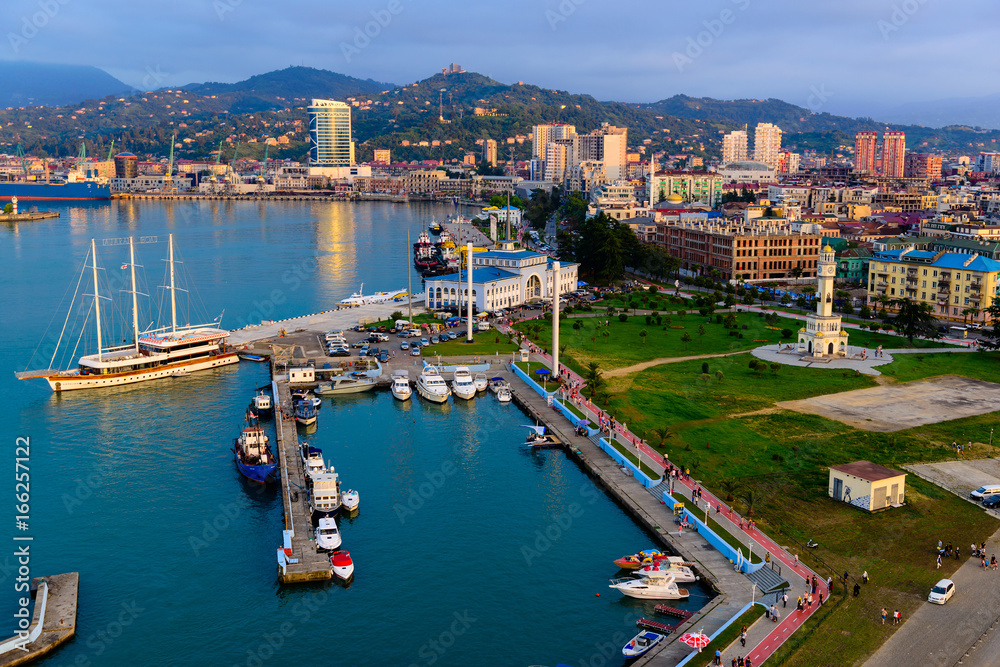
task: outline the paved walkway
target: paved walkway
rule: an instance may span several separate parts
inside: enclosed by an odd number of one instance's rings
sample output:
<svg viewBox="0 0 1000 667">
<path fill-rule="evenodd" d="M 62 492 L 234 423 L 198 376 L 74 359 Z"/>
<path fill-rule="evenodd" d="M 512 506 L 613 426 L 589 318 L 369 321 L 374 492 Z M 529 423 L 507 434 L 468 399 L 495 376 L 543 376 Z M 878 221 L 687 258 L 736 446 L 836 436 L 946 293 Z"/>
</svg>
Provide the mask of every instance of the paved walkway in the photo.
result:
<svg viewBox="0 0 1000 667">
<path fill-rule="evenodd" d="M 602 373 L 605 378 L 622 376 L 641 371 L 655 366 L 693 360 L 722 357 L 733 356 L 741 354 L 745 354 L 748 350 L 742 350 L 735 352 L 699 355 L 682 357 L 660 358 L 626 367 L 612 370 Z"/>
</svg>

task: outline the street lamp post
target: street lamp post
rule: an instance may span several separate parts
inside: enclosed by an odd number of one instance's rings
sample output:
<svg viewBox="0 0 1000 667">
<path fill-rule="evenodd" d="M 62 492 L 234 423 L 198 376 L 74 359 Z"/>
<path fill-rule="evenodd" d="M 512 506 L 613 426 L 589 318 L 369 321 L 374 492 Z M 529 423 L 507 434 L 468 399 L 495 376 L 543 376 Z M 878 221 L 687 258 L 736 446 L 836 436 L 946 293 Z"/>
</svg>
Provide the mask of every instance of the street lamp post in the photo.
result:
<svg viewBox="0 0 1000 667">
<path fill-rule="evenodd" d="M 988 452 L 988 458 L 991 457 L 991 453 L 992 443 L 993 433 L 994 429 L 992 427 L 990 431 L 990 436 Z"/>
</svg>

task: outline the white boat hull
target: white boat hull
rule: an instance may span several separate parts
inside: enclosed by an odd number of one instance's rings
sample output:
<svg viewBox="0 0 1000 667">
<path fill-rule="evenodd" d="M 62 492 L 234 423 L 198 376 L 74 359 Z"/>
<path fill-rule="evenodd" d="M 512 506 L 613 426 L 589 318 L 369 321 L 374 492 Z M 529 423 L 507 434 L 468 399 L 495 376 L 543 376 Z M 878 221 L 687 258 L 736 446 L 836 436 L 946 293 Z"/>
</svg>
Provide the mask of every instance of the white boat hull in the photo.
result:
<svg viewBox="0 0 1000 667">
<path fill-rule="evenodd" d="M 184 370 L 191 372 L 219 367 L 240 362 L 237 354 L 233 352 L 206 359 L 165 365 L 155 369 L 130 373 L 115 374 L 111 376 L 91 375 L 52 375 L 45 378 L 52 390 L 57 392 L 84 389 L 102 388 L 119 386 L 163 378 L 176 376 L 177 371 Z"/>
<path fill-rule="evenodd" d="M 426 400 L 437 403 L 445 403 L 448 399 L 448 394 L 443 394 L 431 393 L 425 390 L 418 384 L 417 390 L 419 395 Z"/>
<path fill-rule="evenodd" d="M 458 398 L 469 400 L 475 398 L 477 391 L 476 393 L 475 385 L 469 385 L 464 387 L 453 385 L 452 388 L 452 393 Z"/>
<path fill-rule="evenodd" d="M 393 387 L 391 391 L 394 398 L 401 401 L 405 401 L 409 400 L 412 394 L 412 390 L 408 388 L 404 390 Z"/>
</svg>

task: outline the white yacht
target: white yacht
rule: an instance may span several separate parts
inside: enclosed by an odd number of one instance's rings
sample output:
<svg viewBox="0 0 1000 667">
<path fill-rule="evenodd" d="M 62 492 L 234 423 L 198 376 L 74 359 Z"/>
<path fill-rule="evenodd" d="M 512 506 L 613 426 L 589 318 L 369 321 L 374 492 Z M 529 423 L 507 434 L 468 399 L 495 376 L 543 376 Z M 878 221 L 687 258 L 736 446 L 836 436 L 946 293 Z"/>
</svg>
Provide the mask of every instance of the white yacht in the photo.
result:
<svg viewBox="0 0 1000 667">
<path fill-rule="evenodd" d="M 477 392 L 486 391 L 488 388 L 488 379 L 484 373 L 477 373 L 473 379 Z"/>
<path fill-rule="evenodd" d="M 342 538 L 338 527 L 334 518 L 323 518 L 318 521 L 318 526 L 315 530 L 315 534 L 316 546 L 318 550 L 331 551 L 340 547 L 342 543 Z"/>
<path fill-rule="evenodd" d="M 338 513 L 341 507 L 341 497 L 339 476 L 329 468 L 326 472 L 312 475 L 312 488 L 309 495 L 309 506 L 314 518 L 326 518 L 334 516 Z"/>
<path fill-rule="evenodd" d="M 452 385 L 452 392 L 456 397 L 468 400 L 474 398 L 477 392 L 476 386 L 468 367 L 460 366 L 455 369 Z"/>
<path fill-rule="evenodd" d="M 408 296 L 407 290 L 401 289 L 388 292 L 378 292 L 368 295 L 363 295 L 362 291 L 364 285 L 362 284 L 358 292 L 351 295 L 352 296 L 340 301 L 337 305 L 346 306 L 356 306 L 377 303 L 385 303 L 391 301 L 400 300 Z"/>
<path fill-rule="evenodd" d="M 367 377 L 335 376 L 328 382 L 321 382 L 313 392 L 319 396 L 328 396 L 359 393 L 373 390 L 376 386 L 376 380 Z"/>
<path fill-rule="evenodd" d="M 675 581 L 683 583 L 690 583 L 698 581 L 699 577 L 688 566 L 661 560 L 660 562 L 648 565 L 639 569 L 637 572 L 641 577 L 648 577 L 672 575 Z"/>
<path fill-rule="evenodd" d="M 636 579 L 629 578 L 612 580 L 609 588 L 617 589 L 625 595 L 632 598 L 656 600 L 670 600 L 685 599 L 689 597 L 689 593 L 686 589 L 678 588 L 673 575 L 657 575 L 644 578 Z"/>
<path fill-rule="evenodd" d="M 502 387 L 497 390 L 496 394 L 497 400 L 501 403 L 510 403 L 512 400 L 512 393 L 508 387 Z"/>
<path fill-rule="evenodd" d="M 445 381 L 434 366 L 429 365 L 425 365 L 416 383 L 417 393 L 427 400 L 438 403 L 442 403 L 446 402 L 451 391 Z"/>
<path fill-rule="evenodd" d="M 410 384 L 407 370 L 404 369 L 395 371 L 393 377 L 393 382 L 391 388 L 391 392 L 394 398 L 401 401 L 406 401 L 411 397 L 412 391 Z"/>
<path fill-rule="evenodd" d="M 302 443 L 301 452 L 306 481 L 310 482 L 314 475 L 325 473 L 326 469 L 321 449 L 308 446 L 306 443 Z"/>
<path fill-rule="evenodd" d="M 342 507 L 343 511 L 350 513 L 358 512 L 359 508 L 359 493 L 355 490 L 349 489 L 341 493 Z"/>
</svg>

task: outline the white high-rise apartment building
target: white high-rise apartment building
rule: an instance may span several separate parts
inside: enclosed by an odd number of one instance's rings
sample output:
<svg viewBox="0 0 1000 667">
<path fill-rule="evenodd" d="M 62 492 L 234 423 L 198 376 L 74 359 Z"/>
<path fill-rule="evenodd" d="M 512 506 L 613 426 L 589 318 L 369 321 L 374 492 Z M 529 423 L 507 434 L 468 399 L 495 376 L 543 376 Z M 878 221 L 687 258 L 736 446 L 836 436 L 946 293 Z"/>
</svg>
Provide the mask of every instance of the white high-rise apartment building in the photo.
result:
<svg viewBox="0 0 1000 667">
<path fill-rule="evenodd" d="M 556 140 L 569 138 L 576 135 L 575 126 L 562 124 L 550 124 L 546 125 L 537 125 L 533 127 L 532 142 L 532 158 L 544 158 L 547 144 Z"/>
<path fill-rule="evenodd" d="M 772 168 L 776 168 L 778 163 L 781 141 L 782 132 L 780 128 L 770 123 L 758 123 L 755 129 L 754 152 L 754 161 L 760 162 L 765 164 Z"/>
<path fill-rule="evenodd" d="M 627 128 L 620 128 L 603 123 L 601 127 L 586 135 L 580 135 L 577 142 L 578 150 L 573 159 L 574 163 L 582 161 L 600 161 L 604 162 L 607 179 L 612 182 L 625 178 L 627 163 L 626 158 Z"/>
<path fill-rule="evenodd" d="M 544 180 L 560 183 L 564 180 L 567 168 L 571 165 L 575 152 L 573 139 L 560 139 L 546 144 L 544 157 L 545 161 L 544 172 Z"/>
<path fill-rule="evenodd" d="M 725 134 L 723 138 L 722 159 L 722 164 L 726 164 L 737 161 L 746 161 L 748 158 L 747 146 L 748 148 L 748 139 L 746 130 L 737 130 Z"/>
<path fill-rule="evenodd" d="M 351 138 L 351 108 L 343 102 L 324 99 L 313 99 L 308 109 L 310 140 L 309 165 L 313 167 L 342 167 L 354 165 L 354 144 Z"/>
</svg>

